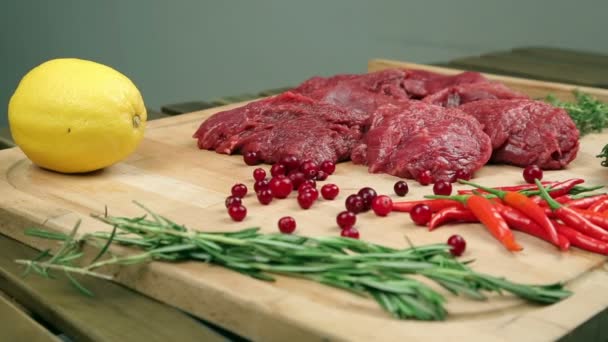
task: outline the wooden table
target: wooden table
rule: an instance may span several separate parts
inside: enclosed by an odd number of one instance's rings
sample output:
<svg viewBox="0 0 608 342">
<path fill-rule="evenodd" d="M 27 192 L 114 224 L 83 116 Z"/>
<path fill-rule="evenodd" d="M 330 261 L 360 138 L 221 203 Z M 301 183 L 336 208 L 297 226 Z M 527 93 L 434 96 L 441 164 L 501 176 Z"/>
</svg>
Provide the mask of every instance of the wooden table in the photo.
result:
<svg viewBox="0 0 608 342">
<path fill-rule="evenodd" d="M 78 340 L 114 340 L 118 339 L 141 340 L 166 340 L 172 337 L 176 340 L 205 340 L 238 339 L 237 335 L 216 329 L 209 328 L 186 314 L 116 284 L 96 280 L 85 283 L 101 298 L 120 298 L 120 305 L 107 301 L 93 300 L 73 295 L 73 290 L 67 281 L 48 281 L 38 278 L 20 278 L 20 269 L 13 263 L 13 259 L 34 257 L 36 251 L 6 237 L 0 236 L 0 313 L 4 313 L 1 325 L 3 336 L 18 336 L 27 340 L 42 341 L 57 340 L 57 336 L 62 334 Z M 441 65 L 458 68 L 572 83 L 597 87 L 608 87 L 608 75 L 604 69 L 608 64 L 608 56 L 542 48 L 523 48 L 510 51 L 458 59 Z M 173 115 L 279 93 L 285 88 L 229 97 L 210 101 L 199 101 L 163 106 L 161 115 Z M 565 341 L 583 341 L 606 340 L 608 323 L 608 309 L 561 339 Z M 6 133 L 0 130 L 0 144 L 11 145 Z"/>
</svg>

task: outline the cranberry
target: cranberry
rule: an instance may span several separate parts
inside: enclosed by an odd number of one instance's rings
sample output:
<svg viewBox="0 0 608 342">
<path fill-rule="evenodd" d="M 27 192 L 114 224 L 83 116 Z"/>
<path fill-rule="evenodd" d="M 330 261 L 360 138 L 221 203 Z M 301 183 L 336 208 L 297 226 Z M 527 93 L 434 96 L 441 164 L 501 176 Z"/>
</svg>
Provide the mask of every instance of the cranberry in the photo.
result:
<svg viewBox="0 0 608 342">
<path fill-rule="evenodd" d="M 278 227 L 281 233 L 287 234 L 291 234 L 296 228 L 296 222 L 294 218 L 289 216 L 285 216 L 287 217 L 282 217 L 278 222 Z"/>
<path fill-rule="evenodd" d="M 347 229 L 343 229 L 341 232 L 341 236 L 344 237 L 348 238 L 359 239 L 360 233 L 359 235 L 359 231 L 355 228 L 354 227 Z"/>
<path fill-rule="evenodd" d="M 260 190 L 268 189 L 269 185 L 269 179 L 265 178 L 266 179 L 259 180 L 254 183 L 254 191 L 257 192 L 262 191 Z"/>
<path fill-rule="evenodd" d="M 293 189 L 296 190 L 300 187 L 300 185 L 306 181 L 305 174 L 300 171 L 296 169 L 291 171 L 288 174 L 288 176 L 292 182 L 293 186 Z"/>
<path fill-rule="evenodd" d="M 286 198 L 293 189 L 292 183 L 290 179 L 284 176 L 282 177 L 278 176 L 271 179 L 269 184 L 269 188 L 272 192 L 275 198 L 281 199 Z"/>
<path fill-rule="evenodd" d="M 241 221 L 246 217 L 247 213 L 247 209 L 242 205 L 233 205 L 235 206 L 230 206 L 228 209 L 228 213 L 231 218 L 235 221 Z"/>
<path fill-rule="evenodd" d="M 430 170 L 425 170 L 418 175 L 417 181 L 422 185 L 428 185 L 432 183 L 433 181 L 432 175 Z"/>
<path fill-rule="evenodd" d="M 266 171 L 262 168 L 255 168 L 253 172 L 253 177 L 255 181 L 260 181 L 265 179 L 266 177 Z"/>
<path fill-rule="evenodd" d="M 356 221 L 356 216 L 353 212 L 347 211 L 343 211 L 337 215 L 336 220 L 336 221 L 338 225 L 341 229 L 349 229 L 353 227 L 355 225 Z"/>
<path fill-rule="evenodd" d="M 458 170 L 457 170 L 454 177 L 456 182 L 457 179 L 470 180 L 472 177 L 471 173 L 461 169 L 460 169 Z"/>
<path fill-rule="evenodd" d="M 243 156 L 244 161 L 247 165 L 251 166 L 259 164 L 260 162 L 258 155 L 258 153 L 254 151 L 247 151 Z"/>
<path fill-rule="evenodd" d="M 301 164 L 300 169 L 305 175 L 307 179 L 314 179 L 317 175 L 319 169 L 317 164 L 311 161 L 306 161 Z"/>
<path fill-rule="evenodd" d="M 321 187 L 321 194 L 323 198 L 327 200 L 331 200 L 335 199 L 338 195 L 339 193 L 339 189 L 337 185 L 333 184 L 326 184 Z"/>
<path fill-rule="evenodd" d="M 307 179 L 301 184 L 299 188 L 302 187 L 309 186 L 313 188 L 316 188 L 316 181 L 313 179 Z"/>
<path fill-rule="evenodd" d="M 364 205 L 363 212 L 367 211 L 371 209 L 371 205 L 373 200 L 377 195 L 376 191 L 373 189 L 369 187 L 364 187 L 358 191 L 358 195 L 363 199 Z"/>
<path fill-rule="evenodd" d="M 236 184 L 232 187 L 231 192 L 233 196 L 242 198 L 246 195 L 248 190 L 246 186 L 246 185 L 239 183 L 237 184 Z"/>
<path fill-rule="evenodd" d="M 287 155 L 282 158 L 281 157 L 280 163 L 284 165 L 287 169 L 287 171 L 290 171 L 298 169 L 300 167 L 300 163 L 298 158 L 294 155 Z"/>
<path fill-rule="evenodd" d="M 433 193 L 436 195 L 440 195 L 449 196 L 452 192 L 452 184 L 446 181 L 439 181 L 434 184 L 433 189 Z"/>
<path fill-rule="evenodd" d="M 327 173 L 321 170 L 319 170 L 316 175 L 315 179 L 319 181 L 323 181 L 327 179 L 330 176 Z"/>
<path fill-rule="evenodd" d="M 264 205 L 266 205 L 270 203 L 274 197 L 272 191 L 269 189 L 263 189 L 257 192 L 256 191 L 257 198 L 260 203 Z"/>
<path fill-rule="evenodd" d="M 408 185 L 405 181 L 401 180 L 399 181 L 397 181 L 394 185 L 394 190 L 397 195 L 402 197 L 406 195 L 409 191 L 409 189 Z"/>
<path fill-rule="evenodd" d="M 228 208 L 231 206 L 236 205 L 240 205 L 242 204 L 242 200 L 240 197 L 232 196 L 228 196 L 225 201 L 225 205 L 227 209 Z"/>
<path fill-rule="evenodd" d="M 285 175 L 286 173 L 286 168 L 284 164 L 278 163 L 276 163 L 271 166 L 270 172 L 273 178 L 279 175 Z"/>
<path fill-rule="evenodd" d="M 533 184 L 535 183 L 534 179 L 542 180 L 543 176 L 543 172 L 541 168 L 536 165 L 528 165 L 523 171 L 523 176 L 524 180 L 528 183 Z"/>
<path fill-rule="evenodd" d="M 329 160 L 326 160 L 322 162 L 320 166 L 320 170 L 321 170 L 329 175 L 332 175 L 335 171 L 336 167 L 335 163 Z"/>
<path fill-rule="evenodd" d="M 317 200 L 319 196 L 319 191 L 315 188 L 313 188 L 309 186 L 305 186 L 303 187 L 302 187 L 298 190 L 298 194 L 307 193 L 311 193 L 313 200 Z"/>
<path fill-rule="evenodd" d="M 345 206 L 347 210 L 356 214 L 364 210 L 364 203 L 362 197 L 356 194 L 352 194 L 347 197 L 345 202 Z"/>
<path fill-rule="evenodd" d="M 303 209 L 308 209 L 311 207 L 315 200 L 314 195 L 310 192 L 302 192 L 298 194 L 297 199 L 299 206 Z"/>
<path fill-rule="evenodd" d="M 451 235 L 447 241 L 447 244 L 451 247 L 450 249 L 450 253 L 454 256 L 458 256 L 462 255 L 466 248 L 466 242 L 462 236 L 458 235 Z"/>
<path fill-rule="evenodd" d="M 413 207 L 410 213 L 410 216 L 412 220 L 413 221 L 418 225 L 425 225 L 431 218 L 432 214 L 431 210 L 429 206 L 425 204 L 417 204 L 417 205 Z"/>
<path fill-rule="evenodd" d="M 372 209 L 376 215 L 381 216 L 385 216 L 389 214 L 392 210 L 392 208 L 393 202 L 391 198 L 385 195 L 379 195 L 381 196 L 376 196 L 372 201 L 372 206 L 371 204 Z"/>
</svg>

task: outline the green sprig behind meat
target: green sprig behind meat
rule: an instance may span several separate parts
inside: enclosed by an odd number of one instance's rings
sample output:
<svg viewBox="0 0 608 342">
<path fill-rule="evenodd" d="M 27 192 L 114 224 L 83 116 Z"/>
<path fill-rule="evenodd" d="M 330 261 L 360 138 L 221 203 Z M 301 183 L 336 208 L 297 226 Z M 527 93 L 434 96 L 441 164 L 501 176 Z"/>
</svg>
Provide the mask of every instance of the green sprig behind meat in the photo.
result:
<svg viewBox="0 0 608 342">
<path fill-rule="evenodd" d="M 568 113 L 576 125 L 580 132 L 581 136 L 594 132 L 601 132 L 604 128 L 608 127 L 608 104 L 598 100 L 589 94 L 575 90 L 573 93 L 577 102 L 562 102 L 553 95 L 549 95 L 546 97 L 546 101 L 557 107 L 564 108 Z"/>
<path fill-rule="evenodd" d="M 608 127 L 608 104 L 601 101 L 595 98 L 589 94 L 574 90 L 575 102 L 567 102 L 561 101 L 551 94 L 546 97 L 545 100 L 555 106 L 565 109 L 572 119 L 582 136 L 595 132 L 601 132 L 604 128 Z M 599 158 L 604 158 L 601 165 L 608 168 L 608 143 L 597 156 Z"/>
</svg>

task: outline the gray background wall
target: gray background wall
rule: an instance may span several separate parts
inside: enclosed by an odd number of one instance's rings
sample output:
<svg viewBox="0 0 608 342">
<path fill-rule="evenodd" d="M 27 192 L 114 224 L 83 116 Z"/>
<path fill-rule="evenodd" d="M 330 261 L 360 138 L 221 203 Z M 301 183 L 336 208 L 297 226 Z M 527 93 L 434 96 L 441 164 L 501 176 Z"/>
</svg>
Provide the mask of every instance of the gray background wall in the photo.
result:
<svg viewBox="0 0 608 342">
<path fill-rule="evenodd" d="M 604 32 L 608 2 L 560 0 L 496 1 L 328 1 L 318 0 L 296 1 L 244 1 L 146 0 L 66 1 L 3 0 L 0 5 L 0 126 L 5 125 L 8 101 L 19 80 L 29 69 L 46 60 L 58 57 L 76 57 L 94 60 L 114 67 L 129 76 L 141 90 L 148 107 L 157 109 L 163 104 L 192 100 L 202 100 L 294 84 L 313 75 L 364 71 L 369 58 L 382 57 L 421 62 L 447 61 L 452 58 L 519 46 L 538 45 L 579 49 L 608 53 L 608 35 Z"/>
</svg>

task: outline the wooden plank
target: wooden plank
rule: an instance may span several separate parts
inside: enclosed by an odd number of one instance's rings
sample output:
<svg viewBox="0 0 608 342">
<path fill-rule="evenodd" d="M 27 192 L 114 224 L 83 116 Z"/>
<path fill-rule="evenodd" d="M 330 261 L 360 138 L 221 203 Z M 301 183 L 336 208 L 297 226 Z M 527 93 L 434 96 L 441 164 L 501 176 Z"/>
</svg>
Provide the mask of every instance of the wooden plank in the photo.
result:
<svg viewBox="0 0 608 342">
<path fill-rule="evenodd" d="M 585 64 L 593 67 L 608 68 L 608 55 L 593 52 L 565 49 L 541 47 L 523 47 L 521 48 L 515 48 L 506 53 L 523 55 L 541 59 L 545 59 L 553 61 L 558 61 L 571 64 Z"/>
<path fill-rule="evenodd" d="M 163 341 L 175 339 L 181 341 L 224 341 L 225 339 L 215 332 L 175 309 L 157 302 L 118 285 L 107 282 L 84 279 L 83 284 L 95 293 L 95 299 L 78 294 L 65 278 L 59 275 L 55 281 L 35 276 L 22 278 L 23 268 L 14 263 L 14 259 L 33 258 L 39 252 L 16 241 L 0 235 L 0 289 L 14 297 L 31 311 L 51 323 L 72 338 L 79 341 L 114 341 L 118 340 L 141 341 Z"/>
<path fill-rule="evenodd" d="M 489 79 L 501 82 L 514 89 L 525 93 L 534 98 L 544 98 L 547 94 L 551 93 L 564 100 L 573 100 L 572 90 L 578 89 L 593 95 L 601 101 L 608 102 L 608 90 L 603 89 L 563 83 L 542 81 L 508 76 L 504 76 L 488 73 L 484 73 Z M 369 62 L 368 67 L 368 71 L 376 71 L 388 68 L 416 68 L 448 74 L 455 74 L 463 71 L 467 69 L 456 69 L 418 64 L 414 63 L 380 59 L 374 59 Z"/>
<path fill-rule="evenodd" d="M 358 216 L 358 225 L 364 240 L 392 246 L 405 247 L 404 234 L 416 245 L 445 241 L 450 234 L 462 234 L 468 241 L 467 257 L 476 259 L 474 269 L 523 282 L 545 283 L 566 280 L 575 295 L 567 300 L 548 307 L 534 306 L 508 296 L 485 302 L 476 302 L 447 295 L 450 315 L 447 322 L 435 324 L 391 319 L 370 300 L 302 280 L 281 278 L 277 283 L 265 283 L 215 266 L 193 263 L 172 264 L 155 262 L 144 266 L 115 268 L 107 271 L 121 283 L 254 340 L 443 340 L 448 337 L 461 336 L 488 341 L 509 340 L 533 336 L 535 340 L 556 340 L 603 310 L 608 304 L 608 275 L 597 268 L 606 262 L 606 257 L 575 250 L 564 254 L 536 239 L 516 234 L 526 249 L 515 256 L 499 248 L 496 242 L 477 225 L 462 225 L 429 233 L 414 226 L 405 216 L 396 214 L 380 219 L 369 213 Z M 34 166 L 16 149 L 0 151 L 0 232 L 41 249 L 54 244 L 23 236 L 23 227 L 43 224 L 51 230 L 68 232 L 77 219 L 83 219 L 82 233 L 110 229 L 87 215 L 92 212 L 101 212 L 106 204 L 114 215 L 138 215 L 142 212 L 130 202 L 137 200 L 179 222 L 198 229 L 230 231 L 258 225 L 265 232 L 275 232 L 278 217 L 291 214 L 298 222 L 298 233 L 310 236 L 336 236 L 335 216 L 343 207 L 344 198 L 364 184 L 374 187 L 381 193 L 391 194 L 396 177 L 368 173 L 366 167 L 341 162 L 331 180 L 343 189 L 336 201 L 320 201 L 309 211 L 300 210 L 293 198 L 262 207 L 250 193 L 245 199 L 249 216 L 241 223 L 231 222 L 225 212 L 224 199 L 232 183 L 242 182 L 252 187 L 251 168 L 243 164 L 241 156 L 229 156 L 199 150 L 191 136 L 202 120 L 217 112 L 241 105 L 234 105 L 157 120 L 150 123 L 144 140 L 136 153 L 127 160 L 102 171 L 84 175 L 64 175 L 46 171 Z M 583 137 L 578 158 L 565 170 L 544 172 L 546 180 L 585 177 L 590 184 L 605 184 L 605 173 L 595 155 L 608 139 L 608 134 L 596 134 Z M 493 76 L 533 96 L 545 96 L 548 92 L 567 97 L 575 86 Z M 482 184 L 493 185 L 521 182 L 521 169 L 502 165 L 487 165 L 475 175 Z M 430 188 L 411 183 L 408 199 L 418 199 L 430 193 Z M 394 64 L 386 62 L 370 64 L 371 69 L 392 66 L 416 66 L 412 64 Z M 584 87 L 603 99 L 608 99 L 608 91 Z M 432 70 L 454 73 L 458 71 L 427 67 Z M 114 252 L 120 255 L 129 252 L 117 247 Z"/>
<path fill-rule="evenodd" d="M 58 342 L 61 340 L 34 320 L 26 313 L 4 296 L 0 295 L 0 329 L 1 335 L 4 340 L 19 341 L 42 342 Z"/>
<path fill-rule="evenodd" d="M 605 68 L 593 66 L 581 63 L 576 63 L 557 61 L 544 58 L 542 59 L 531 58 L 527 55 L 497 53 L 495 54 L 488 54 L 476 57 L 469 57 L 452 60 L 451 64 L 462 66 L 465 68 L 483 68 L 496 70 L 502 73 L 515 73 L 530 78 L 540 78 L 560 82 L 570 82 L 576 84 L 591 86 L 607 86 L 608 73 Z"/>
</svg>

